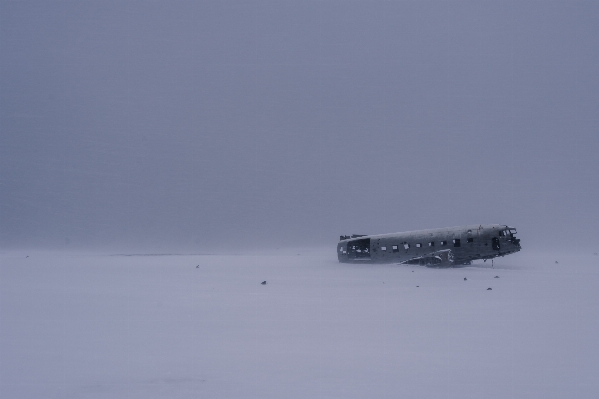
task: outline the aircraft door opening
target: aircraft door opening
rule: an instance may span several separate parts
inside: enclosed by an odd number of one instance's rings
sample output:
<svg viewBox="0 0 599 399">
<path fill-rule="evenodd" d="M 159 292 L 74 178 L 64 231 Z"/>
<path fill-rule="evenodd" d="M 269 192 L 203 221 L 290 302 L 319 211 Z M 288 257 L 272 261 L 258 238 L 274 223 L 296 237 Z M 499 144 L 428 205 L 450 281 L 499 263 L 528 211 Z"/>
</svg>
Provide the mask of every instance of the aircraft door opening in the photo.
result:
<svg viewBox="0 0 599 399">
<path fill-rule="evenodd" d="M 349 259 L 360 260 L 371 260 L 370 247 L 370 238 L 366 239 L 360 239 L 351 241 L 347 243 L 347 255 Z"/>
<path fill-rule="evenodd" d="M 500 245 L 499 238 L 497 237 L 493 237 L 492 240 L 492 249 L 495 250 L 500 250 Z"/>
</svg>

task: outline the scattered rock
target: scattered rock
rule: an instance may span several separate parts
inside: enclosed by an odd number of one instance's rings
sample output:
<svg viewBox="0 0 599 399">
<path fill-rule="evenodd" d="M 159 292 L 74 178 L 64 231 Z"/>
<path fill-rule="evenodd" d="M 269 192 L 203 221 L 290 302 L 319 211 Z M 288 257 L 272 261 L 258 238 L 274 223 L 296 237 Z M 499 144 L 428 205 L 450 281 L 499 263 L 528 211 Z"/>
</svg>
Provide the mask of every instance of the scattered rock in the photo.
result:
<svg viewBox="0 0 599 399">
<path fill-rule="evenodd" d="M 28 254 L 26 257 L 27 258 L 29 258 Z"/>
<path fill-rule="evenodd" d="M 199 265 L 196 265 L 196 268 L 199 268 Z"/>
<path fill-rule="evenodd" d="M 467 278 L 465 276 L 464 281 L 467 281 Z"/>
<path fill-rule="evenodd" d="M 499 278 L 499 276 L 495 276 L 494 278 Z"/>
<path fill-rule="evenodd" d="M 492 290 L 492 288 L 487 288 L 487 290 Z"/>
<path fill-rule="evenodd" d="M 260 284 L 262 285 L 266 285 L 267 283 L 267 281 L 264 281 Z"/>
<path fill-rule="evenodd" d="M 558 264 L 558 261 L 555 261 L 555 264 Z"/>
<path fill-rule="evenodd" d="M 418 287 L 420 286 L 415 286 Z"/>
<path fill-rule="evenodd" d="M 411 271 L 414 272 L 414 270 Z"/>
</svg>

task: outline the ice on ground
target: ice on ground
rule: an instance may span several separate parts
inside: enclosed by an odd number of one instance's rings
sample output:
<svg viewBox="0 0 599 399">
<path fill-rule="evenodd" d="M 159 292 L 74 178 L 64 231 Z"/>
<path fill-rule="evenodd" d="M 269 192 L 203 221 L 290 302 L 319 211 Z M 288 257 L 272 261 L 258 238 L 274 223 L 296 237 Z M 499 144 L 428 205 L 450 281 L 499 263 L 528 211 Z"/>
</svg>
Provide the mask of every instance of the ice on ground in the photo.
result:
<svg viewBox="0 0 599 399">
<path fill-rule="evenodd" d="M 4 252 L 0 256 L 0 398 L 341 398 L 564 398 L 591 398 L 599 396 L 599 258 L 593 255 L 539 254 L 521 253 L 491 262 L 450 269 L 439 269 L 402 265 L 357 265 L 337 263 L 335 251 L 295 251 L 284 254 L 157 256 L 112 256 L 80 253 Z"/>
</svg>

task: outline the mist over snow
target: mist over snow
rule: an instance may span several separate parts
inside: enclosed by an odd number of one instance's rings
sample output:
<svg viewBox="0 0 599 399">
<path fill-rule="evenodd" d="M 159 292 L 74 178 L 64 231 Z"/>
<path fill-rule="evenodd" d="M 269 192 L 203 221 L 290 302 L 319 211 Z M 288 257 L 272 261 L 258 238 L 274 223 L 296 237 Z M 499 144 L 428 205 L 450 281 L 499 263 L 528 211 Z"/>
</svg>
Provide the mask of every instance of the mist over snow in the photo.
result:
<svg viewBox="0 0 599 399">
<path fill-rule="evenodd" d="M 598 396 L 599 354 L 598 337 L 599 167 L 599 3 L 592 1 L 299 1 L 18 1 L 0 0 L 0 398 L 306 397 L 593 398 Z M 339 265 L 334 250 L 340 234 L 373 234 L 486 223 L 516 226 L 523 251 L 496 261 L 446 269 L 390 265 Z"/>
<path fill-rule="evenodd" d="M 565 398 L 595 398 L 598 391 L 599 353 L 599 315 L 597 287 L 599 283 L 599 256 L 575 254 L 520 253 L 496 260 L 492 270 L 490 262 L 446 269 L 401 265 L 340 265 L 332 251 L 272 252 L 261 255 L 167 256 L 121 256 L 67 252 L 14 252 L 0 254 L 1 329 L 0 354 L 1 397 L 14 398 L 254 398 L 388 398 Z"/>
</svg>

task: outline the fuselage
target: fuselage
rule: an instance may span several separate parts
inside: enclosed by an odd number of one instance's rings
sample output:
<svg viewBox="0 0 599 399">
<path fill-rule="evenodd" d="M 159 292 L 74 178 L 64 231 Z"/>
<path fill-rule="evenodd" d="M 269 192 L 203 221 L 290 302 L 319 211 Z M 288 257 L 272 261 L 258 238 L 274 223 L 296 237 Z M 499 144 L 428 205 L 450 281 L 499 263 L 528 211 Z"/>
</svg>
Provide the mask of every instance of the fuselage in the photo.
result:
<svg viewBox="0 0 599 399">
<path fill-rule="evenodd" d="M 474 260 L 481 259 L 489 259 L 517 252 L 521 249 L 520 240 L 515 237 L 516 229 L 507 225 L 489 224 L 487 225 L 474 225 L 376 235 L 354 236 L 342 236 L 337 248 L 337 254 L 340 262 L 349 263 L 403 263 L 456 265 L 469 263 Z"/>
</svg>

